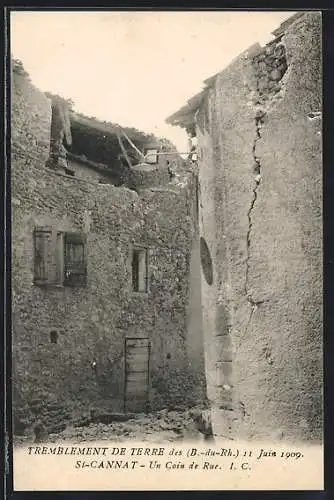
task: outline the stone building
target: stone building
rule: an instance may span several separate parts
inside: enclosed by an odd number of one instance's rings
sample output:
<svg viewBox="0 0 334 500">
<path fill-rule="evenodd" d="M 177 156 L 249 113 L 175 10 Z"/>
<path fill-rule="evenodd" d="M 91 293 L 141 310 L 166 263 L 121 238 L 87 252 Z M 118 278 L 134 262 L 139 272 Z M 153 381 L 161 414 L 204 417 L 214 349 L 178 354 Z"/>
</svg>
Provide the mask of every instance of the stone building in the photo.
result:
<svg viewBox="0 0 334 500">
<path fill-rule="evenodd" d="M 14 72 L 12 79 L 12 130 L 11 169 L 12 221 L 12 317 L 13 345 L 14 433 L 40 418 L 48 427 L 96 407 L 114 411 L 144 411 L 165 408 L 180 408 L 193 405 L 205 399 L 204 360 L 200 310 L 199 235 L 194 212 L 193 175 L 184 168 L 177 155 L 171 156 L 178 166 L 171 176 L 167 157 L 154 157 L 155 146 L 148 143 L 147 150 L 154 156 L 146 167 L 132 169 L 130 188 L 121 176 L 121 164 L 113 160 L 109 166 L 87 156 L 77 145 L 86 143 L 82 126 L 83 118 L 74 114 L 69 118 L 66 107 L 58 108 L 23 75 Z M 90 140 L 95 135 L 98 151 L 103 151 L 103 142 L 111 132 L 87 121 L 84 127 L 91 126 Z M 54 124 L 56 112 L 63 128 Z"/>
<path fill-rule="evenodd" d="M 250 439 L 318 440 L 322 438 L 322 151 L 321 124 L 322 100 L 321 51 L 321 14 L 304 12 L 292 17 L 274 32 L 274 39 L 264 47 L 252 46 L 234 60 L 220 73 L 207 80 L 203 91 L 189 100 L 184 107 L 167 119 L 168 123 L 185 128 L 190 136 L 196 136 L 198 145 L 200 250 L 202 267 L 201 295 L 208 395 L 212 404 L 214 432 L 219 435 Z"/>
</svg>

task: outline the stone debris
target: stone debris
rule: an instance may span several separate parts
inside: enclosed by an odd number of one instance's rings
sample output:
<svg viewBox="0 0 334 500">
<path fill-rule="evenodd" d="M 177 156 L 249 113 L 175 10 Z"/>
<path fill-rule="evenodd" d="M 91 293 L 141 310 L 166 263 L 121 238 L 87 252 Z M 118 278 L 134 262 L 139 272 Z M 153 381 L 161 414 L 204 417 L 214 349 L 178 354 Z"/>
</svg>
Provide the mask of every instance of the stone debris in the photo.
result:
<svg viewBox="0 0 334 500">
<path fill-rule="evenodd" d="M 186 440 L 197 440 L 208 439 L 212 434 L 210 422 L 209 411 L 199 407 L 196 407 L 189 410 L 181 411 L 169 411 L 166 409 L 148 414 L 141 413 L 134 416 L 125 421 L 114 421 L 108 424 L 102 423 L 90 422 L 88 426 L 86 420 L 83 426 L 79 427 L 71 422 L 62 432 L 56 433 L 52 433 L 47 436 L 43 435 L 44 440 L 51 442 L 68 441 L 73 441 L 77 442 L 107 440 L 117 441 L 136 440 L 155 442 L 170 442 Z M 15 437 L 15 444 L 24 444 L 32 439 L 32 435 Z"/>
</svg>

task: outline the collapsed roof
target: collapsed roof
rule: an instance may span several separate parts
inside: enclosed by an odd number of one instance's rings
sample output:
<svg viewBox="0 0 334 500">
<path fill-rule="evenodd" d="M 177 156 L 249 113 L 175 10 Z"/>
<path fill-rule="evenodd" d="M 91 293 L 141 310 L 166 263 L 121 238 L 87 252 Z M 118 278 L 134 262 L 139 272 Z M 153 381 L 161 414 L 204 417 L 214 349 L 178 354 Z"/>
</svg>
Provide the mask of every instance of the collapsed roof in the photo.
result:
<svg viewBox="0 0 334 500">
<path fill-rule="evenodd" d="M 147 134 L 134 128 L 121 127 L 117 124 L 99 121 L 95 118 L 90 118 L 78 113 L 71 112 L 70 116 L 72 139 L 72 144 L 68 151 L 78 156 L 82 156 L 88 159 L 101 164 L 110 165 L 118 159 L 122 153 L 118 137 L 124 131 L 130 139 L 140 151 L 143 151 L 153 144 L 160 145 L 162 140 L 156 137 L 151 134 Z M 136 150 L 124 141 L 124 146 L 130 158 L 137 160 Z"/>
</svg>

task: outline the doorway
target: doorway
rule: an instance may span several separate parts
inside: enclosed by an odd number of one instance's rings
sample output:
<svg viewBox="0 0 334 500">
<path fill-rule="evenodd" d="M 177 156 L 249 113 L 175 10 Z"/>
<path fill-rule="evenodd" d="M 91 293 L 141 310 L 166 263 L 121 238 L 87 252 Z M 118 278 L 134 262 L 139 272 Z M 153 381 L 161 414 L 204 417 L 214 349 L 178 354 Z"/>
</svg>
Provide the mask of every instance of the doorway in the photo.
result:
<svg viewBox="0 0 334 500">
<path fill-rule="evenodd" d="M 149 400 L 150 392 L 149 388 L 150 382 L 149 374 L 150 370 L 150 358 L 151 344 L 148 338 L 125 338 L 125 382 L 124 405 L 124 412 L 147 412 L 149 409 Z"/>
</svg>

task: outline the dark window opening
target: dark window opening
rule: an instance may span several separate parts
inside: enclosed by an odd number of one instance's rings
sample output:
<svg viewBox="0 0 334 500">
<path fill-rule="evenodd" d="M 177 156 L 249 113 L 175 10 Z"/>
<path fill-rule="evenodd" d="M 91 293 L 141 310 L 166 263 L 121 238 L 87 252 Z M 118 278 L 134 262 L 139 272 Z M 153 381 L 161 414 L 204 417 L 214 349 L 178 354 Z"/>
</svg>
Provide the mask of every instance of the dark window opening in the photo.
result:
<svg viewBox="0 0 334 500">
<path fill-rule="evenodd" d="M 142 292 L 146 293 L 148 290 L 148 266 L 147 249 L 134 249 L 132 256 L 132 278 L 133 290 L 136 292 Z"/>
<path fill-rule="evenodd" d="M 54 330 L 50 332 L 50 342 L 56 344 L 58 340 L 58 335 L 57 331 Z"/>
</svg>

